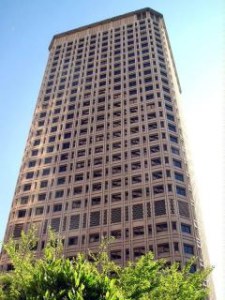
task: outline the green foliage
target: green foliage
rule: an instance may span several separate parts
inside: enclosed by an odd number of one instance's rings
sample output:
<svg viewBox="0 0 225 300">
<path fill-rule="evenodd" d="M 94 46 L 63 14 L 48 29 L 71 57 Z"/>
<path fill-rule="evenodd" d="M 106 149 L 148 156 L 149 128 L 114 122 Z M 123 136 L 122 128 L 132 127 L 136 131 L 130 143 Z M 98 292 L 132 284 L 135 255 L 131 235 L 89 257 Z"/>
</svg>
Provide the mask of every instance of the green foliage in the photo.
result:
<svg viewBox="0 0 225 300">
<path fill-rule="evenodd" d="M 89 253 L 92 262 L 88 261 L 84 256 L 80 254 L 71 261 L 63 256 L 63 248 L 61 242 L 53 233 L 49 232 L 49 239 L 41 258 L 36 258 L 34 250 L 37 242 L 34 229 L 23 235 L 20 241 L 10 240 L 4 247 L 9 256 L 14 267 L 13 271 L 0 273 L 0 299 L 5 300 L 102 300 L 171 300 L 202 300 L 207 298 L 208 290 L 205 288 L 204 283 L 211 269 L 194 272 L 194 274 L 190 273 L 190 269 L 192 261 L 180 271 L 177 263 L 167 268 L 164 260 L 154 260 L 153 253 L 148 253 L 140 258 L 137 262 L 129 264 L 123 268 L 118 266 L 109 259 L 107 252 L 108 245 L 106 241 L 103 242 L 97 255 Z"/>
</svg>

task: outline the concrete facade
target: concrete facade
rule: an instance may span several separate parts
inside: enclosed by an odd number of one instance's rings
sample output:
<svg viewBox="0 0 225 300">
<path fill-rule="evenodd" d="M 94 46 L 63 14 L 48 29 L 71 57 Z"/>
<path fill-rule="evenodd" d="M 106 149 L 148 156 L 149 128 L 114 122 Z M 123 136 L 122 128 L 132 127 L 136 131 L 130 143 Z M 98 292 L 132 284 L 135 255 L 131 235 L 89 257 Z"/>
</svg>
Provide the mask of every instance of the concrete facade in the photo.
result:
<svg viewBox="0 0 225 300">
<path fill-rule="evenodd" d="M 153 10 L 146 8 L 54 36 L 49 48 L 50 52 L 22 162 L 5 236 L 5 242 L 11 235 L 18 240 L 22 230 L 27 230 L 32 223 L 38 227 L 40 237 L 36 253 L 40 256 L 45 244 L 48 225 L 61 235 L 64 241 L 64 252 L 66 256 L 71 257 L 88 249 L 97 250 L 102 236 L 111 236 L 115 238 L 110 247 L 110 257 L 122 265 L 128 260 L 134 260 L 149 250 L 153 251 L 156 258 L 164 258 L 171 262 L 177 261 L 183 264 L 194 255 L 199 258 L 198 265 L 203 266 L 198 226 L 179 113 L 179 102 L 180 88 L 163 16 Z M 10 268 L 4 253 L 1 262 L 5 269 Z"/>
</svg>

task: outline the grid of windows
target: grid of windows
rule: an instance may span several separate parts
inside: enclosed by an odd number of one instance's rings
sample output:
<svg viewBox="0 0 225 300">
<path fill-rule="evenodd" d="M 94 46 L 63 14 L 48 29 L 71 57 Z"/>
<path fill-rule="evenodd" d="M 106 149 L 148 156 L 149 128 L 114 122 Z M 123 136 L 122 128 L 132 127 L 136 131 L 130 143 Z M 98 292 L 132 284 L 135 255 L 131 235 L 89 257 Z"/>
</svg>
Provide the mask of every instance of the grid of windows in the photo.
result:
<svg viewBox="0 0 225 300">
<path fill-rule="evenodd" d="M 112 26 L 94 27 L 87 35 L 87 30 L 68 34 L 68 39 L 55 39 L 52 44 L 44 82 L 38 103 L 25 154 L 25 158 L 15 197 L 19 200 L 15 206 L 16 214 L 12 214 L 11 223 L 14 219 L 21 221 L 28 216 L 32 216 L 34 222 L 43 218 L 42 232 L 45 236 L 48 224 L 57 232 L 61 232 L 68 237 L 64 247 L 69 247 L 99 243 L 103 233 L 114 237 L 118 241 L 136 238 L 141 244 L 134 248 L 132 254 L 127 251 L 125 255 L 118 249 L 111 251 L 112 259 L 120 260 L 124 257 L 138 257 L 145 252 L 146 241 L 151 244 L 147 250 L 151 249 L 156 235 L 159 240 L 154 248 L 156 255 L 171 254 L 173 248 L 169 237 L 172 222 L 176 224 L 176 214 L 185 220 L 191 222 L 190 206 L 187 198 L 189 186 L 182 137 L 173 86 L 177 82 L 171 82 L 171 66 L 168 61 L 169 50 L 161 16 L 149 11 L 142 15 L 134 14 L 132 19 L 126 19 L 120 24 L 115 21 Z M 181 222 L 181 232 L 193 235 L 192 226 Z M 19 222 L 14 227 L 14 236 L 18 238 L 24 225 Z M 184 244 L 184 252 L 190 254 L 191 250 L 190 245 Z M 29 210 L 24 207 L 30 200 L 35 207 Z M 108 233 L 102 232 L 104 225 L 109 225 Z M 179 251 L 178 243 L 175 248 Z M 160 241 L 162 234 L 164 239 Z"/>
</svg>

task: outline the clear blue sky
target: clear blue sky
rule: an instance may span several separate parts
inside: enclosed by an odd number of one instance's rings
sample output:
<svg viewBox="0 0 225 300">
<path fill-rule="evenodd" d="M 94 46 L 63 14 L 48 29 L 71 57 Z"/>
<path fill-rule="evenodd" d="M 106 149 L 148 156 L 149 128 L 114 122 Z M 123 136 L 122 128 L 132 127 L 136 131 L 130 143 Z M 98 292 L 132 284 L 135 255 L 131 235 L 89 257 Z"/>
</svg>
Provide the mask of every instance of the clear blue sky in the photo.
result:
<svg viewBox="0 0 225 300">
<path fill-rule="evenodd" d="M 221 138 L 220 133 L 222 104 L 222 59 L 224 49 L 222 38 L 225 34 L 224 26 L 225 8 L 221 0 L 192 0 L 188 1 L 174 0 L 157 0 L 151 1 L 139 0 L 115 0 L 111 1 L 95 0 L 44 0 L 35 1 L 25 0 L 0 0 L 0 34 L 1 38 L 0 57 L 0 130 L 1 141 L 0 146 L 0 168 L 1 172 L 0 189 L 0 217 L 1 221 L 0 230 L 0 240 L 2 240 L 15 187 L 23 152 L 48 55 L 48 46 L 53 35 L 65 31 L 87 24 L 144 7 L 150 7 L 162 13 L 165 19 L 174 55 L 183 92 L 183 108 L 194 162 L 200 197 L 203 203 L 203 217 L 205 221 L 211 259 L 213 265 L 221 265 L 221 253 L 217 254 L 220 237 L 216 238 L 214 232 L 218 227 L 222 227 L 221 220 L 222 203 L 221 199 L 222 187 L 221 164 Z M 221 275 L 216 269 L 217 279 L 218 300 L 225 299 L 221 293 L 222 281 Z"/>
</svg>

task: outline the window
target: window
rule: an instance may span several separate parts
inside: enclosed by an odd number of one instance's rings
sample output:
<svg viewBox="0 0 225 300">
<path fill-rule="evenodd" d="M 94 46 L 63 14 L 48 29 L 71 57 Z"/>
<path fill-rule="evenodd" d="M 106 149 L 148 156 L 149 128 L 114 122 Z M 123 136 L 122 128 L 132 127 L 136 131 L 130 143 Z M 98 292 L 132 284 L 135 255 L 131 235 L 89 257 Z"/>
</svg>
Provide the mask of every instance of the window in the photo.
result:
<svg viewBox="0 0 225 300">
<path fill-rule="evenodd" d="M 166 222 L 162 223 L 160 223 L 156 224 L 156 231 L 157 233 L 164 232 L 168 230 L 168 226 Z"/>
<path fill-rule="evenodd" d="M 178 148 L 172 147 L 171 146 L 171 150 L 173 154 L 180 155 L 180 152 Z"/>
<path fill-rule="evenodd" d="M 120 187 L 121 185 L 121 179 L 114 179 L 116 180 L 112 180 L 112 188 Z"/>
<path fill-rule="evenodd" d="M 62 204 L 55 204 L 53 207 L 53 212 L 58 212 L 62 210 Z"/>
<path fill-rule="evenodd" d="M 111 223 L 117 223 L 121 222 L 121 209 L 120 207 L 118 208 L 112 208 L 111 211 Z"/>
<path fill-rule="evenodd" d="M 188 218 L 190 218 L 189 206 L 188 203 L 187 203 L 183 201 L 178 201 L 178 207 L 180 216 Z"/>
<path fill-rule="evenodd" d="M 186 224 L 182 223 L 181 224 L 181 229 L 182 233 L 192 234 L 191 233 L 191 225 Z"/>
<path fill-rule="evenodd" d="M 153 135 L 149 135 L 149 141 L 152 142 L 150 141 L 155 141 L 159 139 L 158 134 L 151 134 Z"/>
<path fill-rule="evenodd" d="M 182 168 L 182 164 L 181 161 L 174 159 L 173 160 L 173 164 L 175 167 Z"/>
<path fill-rule="evenodd" d="M 167 214 L 166 213 L 166 211 L 165 200 L 159 200 L 154 202 L 155 216 L 159 216 Z"/>
<path fill-rule="evenodd" d="M 174 143 L 178 143 L 178 138 L 176 136 L 170 135 L 170 141 Z"/>
<path fill-rule="evenodd" d="M 34 172 L 28 172 L 26 175 L 26 179 L 30 179 L 33 178 L 34 174 Z"/>
<path fill-rule="evenodd" d="M 148 129 L 151 130 L 157 129 L 157 123 L 155 122 L 153 123 L 149 123 L 148 125 Z"/>
<path fill-rule="evenodd" d="M 71 230 L 78 229 L 79 227 L 80 219 L 80 215 L 73 215 L 70 217 L 70 221 L 69 230 Z"/>
<path fill-rule="evenodd" d="M 78 237 L 76 236 L 72 236 L 74 237 L 69 237 L 68 240 L 68 246 L 77 245 L 78 243 Z"/>
<path fill-rule="evenodd" d="M 79 169 L 79 168 L 83 168 L 85 164 L 84 161 L 80 161 L 82 162 L 77 162 L 76 164 L 76 168 Z"/>
<path fill-rule="evenodd" d="M 116 167 L 112 167 L 112 174 L 116 174 L 121 173 L 122 169 L 122 167 L 120 166 L 114 166 Z"/>
<path fill-rule="evenodd" d="M 136 199 L 137 198 L 142 197 L 142 189 L 134 189 L 136 190 L 132 190 L 132 199 Z"/>
<path fill-rule="evenodd" d="M 89 243 L 98 242 L 99 242 L 100 238 L 99 233 L 93 233 L 95 234 L 90 234 L 89 237 Z"/>
<path fill-rule="evenodd" d="M 177 194 L 182 196 L 186 196 L 186 189 L 182 187 L 178 186 L 176 186 L 176 192 Z"/>
<path fill-rule="evenodd" d="M 100 205 L 101 203 L 101 197 L 93 197 L 91 200 L 91 204 L 92 206 L 96 205 Z"/>
<path fill-rule="evenodd" d="M 24 208 L 23 210 L 19 210 L 18 213 L 18 218 L 22 218 L 25 217 L 26 213 L 26 211 Z"/>
<path fill-rule="evenodd" d="M 175 119 L 173 115 L 167 113 L 167 119 L 171 121 L 175 121 Z"/>
<path fill-rule="evenodd" d="M 45 168 L 44 170 L 43 168 L 42 175 L 45 176 L 46 176 L 50 174 L 50 168 Z"/>
<path fill-rule="evenodd" d="M 119 201 L 121 201 L 122 197 L 121 193 L 114 193 L 116 194 L 112 194 L 111 197 L 111 202 L 113 203 Z"/>
<path fill-rule="evenodd" d="M 143 255 L 145 255 L 146 251 L 145 253 L 145 247 L 138 247 L 133 249 L 134 258 L 137 258 Z"/>
<path fill-rule="evenodd" d="M 57 185 L 60 185 L 65 183 L 66 181 L 66 177 L 59 177 L 57 180 Z"/>
<path fill-rule="evenodd" d="M 97 182 L 99 183 L 94 183 L 92 186 L 92 191 L 100 191 L 101 189 L 101 182 Z"/>
<path fill-rule="evenodd" d="M 86 151 L 84 150 L 79 150 L 77 153 L 78 158 L 79 157 L 84 156 Z"/>
<path fill-rule="evenodd" d="M 162 185 L 158 185 L 153 187 L 153 191 L 154 195 L 161 193 L 165 192 L 164 191 L 164 186 Z"/>
<path fill-rule="evenodd" d="M 75 195 L 83 193 L 82 192 L 82 187 L 81 186 L 79 187 L 75 187 L 73 193 Z"/>
<path fill-rule="evenodd" d="M 20 237 L 23 229 L 23 224 L 15 224 L 15 225 L 13 233 L 13 237 L 16 238 Z"/>
<path fill-rule="evenodd" d="M 35 211 L 35 215 L 42 215 L 44 211 L 44 207 L 43 206 L 41 207 L 36 207 Z"/>
<path fill-rule="evenodd" d="M 67 165 L 63 165 L 59 166 L 59 172 L 65 172 L 67 169 Z"/>
<path fill-rule="evenodd" d="M 136 170 L 141 168 L 141 163 L 139 162 L 134 162 L 136 163 L 131 163 L 131 170 Z"/>
<path fill-rule="evenodd" d="M 169 253 L 170 251 L 169 244 L 167 243 L 163 243 L 165 244 L 159 244 L 157 247 L 158 254 L 160 254 Z"/>
<path fill-rule="evenodd" d="M 46 193 L 42 193 L 38 195 L 38 201 L 44 201 L 46 198 Z"/>
<path fill-rule="evenodd" d="M 149 121 L 150 120 L 156 118 L 156 113 L 149 113 L 147 116 Z"/>
<path fill-rule="evenodd" d="M 133 175 L 131 179 L 132 183 L 132 184 L 141 183 L 142 182 L 142 178 L 141 175 L 135 175 L 134 177 Z"/>
<path fill-rule="evenodd" d="M 79 208 L 81 207 L 81 200 L 75 200 L 77 201 L 72 201 L 72 209 Z"/>
<path fill-rule="evenodd" d="M 184 179 L 184 175 L 180 173 L 176 172 L 175 173 L 175 179 L 179 181 L 182 181 L 183 183 Z"/>
<path fill-rule="evenodd" d="M 38 150 L 32 150 L 31 156 L 32 155 L 33 156 L 37 156 L 38 154 Z"/>
<path fill-rule="evenodd" d="M 44 164 L 48 164 L 52 162 L 52 157 L 46 157 L 44 160 Z"/>
<path fill-rule="evenodd" d="M 174 244 L 174 251 L 177 251 L 175 252 L 179 251 L 179 244 L 180 243 L 176 242 Z"/>
<path fill-rule="evenodd" d="M 131 158 L 140 157 L 141 153 L 139 149 L 134 149 L 136 150 L 132 150 L 131 153 Z"/>
<path fill-rule="evenodd" d="M 177 130 L 176 131 L 176 126 L 171 124 L 168 124 L 168 129 L 171 131 L 176 132 Z"/>
<path fill-rule="evenodd" d="M 64 193 L 64 190 L 59 190 L 55 192 L 55 198 L 59 198 L 63 197 Z"/>
<path fill-rule="evenodd" d="M 83 180 L 84 176 L 83 173 L 79 173 L 81 174 L 76 174 L 75 177 L 75 181 L 79 181 Z"/>
<path fill-rule="evenodd" d="M 132 210 L 133 216 L 133 220 L 143 219 L 143 205 L 141 204 L 135 204 L 137 205 L 133 205 Z"/>
<path fill-rule="evenodd" d="M 113 230 L 115 231 L 111 231 L 110 236 L 114 237 L 116 239 L 120 239 L 122 235 L 121 232 L 121 230 Z"/>
<path fill-rule="evenodd" d="M 152 175 L 153 180 L 161 179 L 163 176 L 162 171 L 155 171 L 157 172 L 153 172 Z"/>
<path fill-rule="evenodd" d="M 28 196 L 23 196 L 25 197 L 21 197 L 20 202 L 21 205 L 29 203 L 28 202 L 28 198 L 29 200 Z"/>
<path fill-rule="evenodd" d="M 36 146 L 40 144 L 40 139 L 36 140 L 35 140 L 33 144 L 33 146 Z"/>
<path fill-rule="evenodd" d="M 49 137 L 49 141 L 48 139 L 49 143 L 50 143 L 55 141 L 56 137 L 54 136 Z"/>
<path fill-rule="evenodd" d="M 99 153 L 103 152 L 103 146 L 97 146 L 99 147 L 95 147 L 95 153 Z"/>
<path fill-rule="evenodd" d="M 31 160 L 28 164 L 29 169 L 30 168 L 35 166 L 36 165 L 36 161 L 34 159 L 32 162 Z"/>
<path fill-rule="evenodd" d="M 100 224 L 100 211 L 94 211 L 96 212 L 91 212 L 90 215 L 90 227 L 99 226 Z"/>
<path fill-rule="evenodd" d="M 51 221 L 51 226 L 52 230 L 54 230 L 56 232 L 60 231 L 59 230 L 60 222 L 60 218 L 53 218 Z"/>
<path fill-rule="evenodd" d="M 194 255 L 194 246 L 193 246 L 189 244 L 184 244 L 184 253 L 187 254 Z"/>
<path fill-rule="evenodd" d="M 70 148 L 70 143 L 68 141 L 67 143 L 63 143 L 62 148 L 63 150 L 66 149 Z"/>
<path fill-rule="evenodd" d="M 133 230 L 133 237 L 142 236 L 144 235 L 144 227 L 142 226 L 137 226 L 139 227 L 134 227 Z"/>
<path fill-rule="evenodd" d="M 121 250 L 112 250 L 110 253 L 110 258 L 113 260 L 120 260 L 122 257 Z"/>
<path fill-rule="evenodd" d="M 167 110 L 172 112 L 173 111 L 173 107 L 167 104 L 165 104 L 165 107 Z"/>
</svg>

